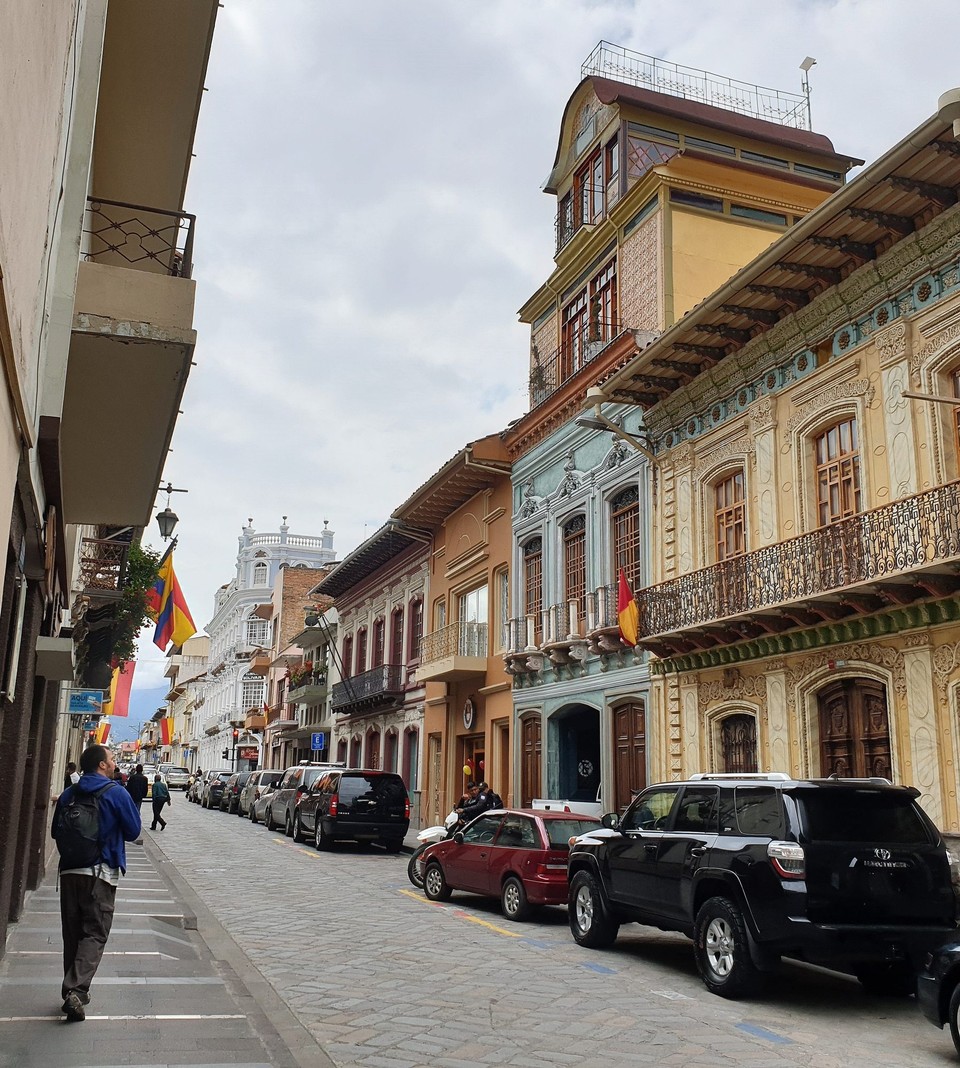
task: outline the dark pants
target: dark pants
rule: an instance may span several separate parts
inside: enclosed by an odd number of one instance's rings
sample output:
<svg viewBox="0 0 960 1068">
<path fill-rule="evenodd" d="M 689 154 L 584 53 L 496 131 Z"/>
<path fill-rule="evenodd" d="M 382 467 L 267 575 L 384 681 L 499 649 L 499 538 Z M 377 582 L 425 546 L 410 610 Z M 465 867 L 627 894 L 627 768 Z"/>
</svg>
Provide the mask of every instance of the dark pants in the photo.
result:
<svg viewBox="0 0 960 1068">
<path fill-rule="evenodd" d="M 151 825 L 151 829 L 156 829 L 158 821 L 162 828 L 166 826 L 166 822 L 161 815 L 163 808 L 166 804 L 166 799 L 152 799 L 153 815 L 153 821 Z"/>
<path fill-rule="evenodd" d="M 100 963 L 113 921 L 116 888 L 99 877 L 79 874 L 65 874 L 60 877 L 60 899 L 64 970 L 62 993 L 64 999 L 72 990 L 88 996 L 90 986 Z"/>
</svg>

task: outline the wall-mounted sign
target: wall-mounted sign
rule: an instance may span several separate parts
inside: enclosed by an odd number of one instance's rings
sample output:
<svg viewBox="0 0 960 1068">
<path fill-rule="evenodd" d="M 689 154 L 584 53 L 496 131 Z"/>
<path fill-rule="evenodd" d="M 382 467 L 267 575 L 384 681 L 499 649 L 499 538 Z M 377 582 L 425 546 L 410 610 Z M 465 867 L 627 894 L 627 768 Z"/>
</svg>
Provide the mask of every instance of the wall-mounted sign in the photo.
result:
<svg viewBox="0 0 960 1068">
<path fill-rule="evenodd" d="M 473 729 L 476 721 L 476 709 L 472 698 L 467 697 L 463 707 L 462 717 L 464 728 L 469 731 Z"/>
<path fill-rule="evenodd" d="M 257 760 L 259 757 L 259 749 L 255 746 L 246 747 L 242 746 L 237 749 L 238 760 Z"/>
<path fill-rule="evenodd" d="M 100 716 L 103 705 L 104 691 L 91 689 L 68 689 L 67 694 L 67 713 L 88 716 Z"/>
</svg>

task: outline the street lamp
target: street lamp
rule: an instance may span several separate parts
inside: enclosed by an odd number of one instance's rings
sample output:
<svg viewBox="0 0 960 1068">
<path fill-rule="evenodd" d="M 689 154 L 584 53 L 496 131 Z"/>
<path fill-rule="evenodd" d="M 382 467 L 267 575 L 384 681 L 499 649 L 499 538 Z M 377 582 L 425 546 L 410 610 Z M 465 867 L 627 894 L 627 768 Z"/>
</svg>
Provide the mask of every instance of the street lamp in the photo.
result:
<svg viewBox="0 0 960 1068">
<path fill-rule="evenodd" d="M 163 511 L 157 513 L 156 517 L 162 538 L 166 541 L 170 538 L 179 518 L 175 512 L 170 508 L 170 495 L 174 492 L 188 492 L 187 490 L 175 488 L 168 480 L 168 485 L 159 487 L 158 492 L 165 492 L 167 496 L 166 506 Z"/>
<path fill-rule="evenodd" d="M 803 72 L 802 89 L 804 93 L 806 101 L 807 121 L 808 130 L 812 130 L 811 101 L 810 103 L 811 89 L 809 79 L 809 73 L 811 68 L 818 62 L 812 57 L 807 56 L 800 65 L 800 68 Z"/>
</svg>

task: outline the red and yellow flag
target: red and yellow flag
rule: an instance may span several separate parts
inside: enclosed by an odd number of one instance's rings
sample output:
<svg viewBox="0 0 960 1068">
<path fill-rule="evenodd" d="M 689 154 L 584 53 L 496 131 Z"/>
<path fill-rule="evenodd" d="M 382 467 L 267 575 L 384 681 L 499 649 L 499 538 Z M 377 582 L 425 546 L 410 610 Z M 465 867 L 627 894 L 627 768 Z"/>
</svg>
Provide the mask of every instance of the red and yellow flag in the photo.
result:
<svg viewBox="0 0 960 1068">
<path fill-rule="evenodd" d="M 618 619 L 621 638 L 627 644 L 634 647 L 637 643 L 639 628 L 639 609 L 633 594 L 628 583 L 623 569 L 621 568 L 619 574 L 618 603 Z"/>
<path fill-rule="evenodd" d="M 95 732 L 95 743 L 98 744 L 103 745 L 107 742 L 110 732 L 111 725 L 109 720 L 101 720 Z"/>
<path fill-rule="evenodd" d="M 109 696 L 103 705 L 101 715 L 110 716 L 127 717 L 129 713 L 129 701 L 136 661 L 125 661 L 115 668 L 112 676 Z"/>
<path fill-rule="evenodd" d="M 174 717 L 165 717 L 160 721 L 161 735 L 161 745 L 167 746 L 172 744 L 174 729 Z"/>
</svg>

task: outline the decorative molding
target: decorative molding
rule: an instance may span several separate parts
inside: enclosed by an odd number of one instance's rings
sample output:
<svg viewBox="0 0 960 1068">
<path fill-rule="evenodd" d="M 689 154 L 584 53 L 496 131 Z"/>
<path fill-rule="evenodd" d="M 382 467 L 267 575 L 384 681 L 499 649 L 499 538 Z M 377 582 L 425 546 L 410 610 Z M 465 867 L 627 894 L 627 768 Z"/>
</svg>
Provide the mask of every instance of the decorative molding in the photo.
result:
<svg viewBox="0 0 960 1068">
<path fill-rule="evenodd" d="M 534 492 L 534 485 L 532 480 L 526 483 L 523 494 L 523 501 L 516 514 L 517 520 L 523 520 L 531 517 L 537 512 L 543 502 L 543 498 L 536 496 Z"/>
<path fill-rule="evenodd" d="M 933 654 L 933 663 L 934 673 L 941 688 L 945 688 L 949 678 L 960 663 L 960 642 L 942 645 L 936 648 Z"/>
<path fill-rule="evenodd" d="M 776 402 L 772 396 L 768 395 L 760 398 L 749 408 L 749 420 L 754 435 L 758 434 L 771 429 L 776 425 Z"/>
<path fill-rule="evenodd" d="M 908 329 L 906 320 L 899 319 L 889 329 L 875 336 L 875 341 L 879 355 L 880 366 L 884 367 L 903 358 L 907 355 L 908 336 Z"/>
<path fill-rule="evenodd" d="M 756 455 L 756 446 L 752 436 L 747 435 L 725 443 L 717 448 L 711 450 L 709 455 L 700 461 L 694 468 L 694 474 L 697 479 L 702 479 L 706 472 L 732 459 L 741 459 L 745 464 L 748 459 L 755 461 Z"/>
<path fill-rule="evenodd" d="M 564 466 L 564 475 L 555 493 L 558 499 L 570 498 L 579 488 L 582 480 L 582 474 L 577 470 L 573 450 L 569 451 L 567 460 Z"/>
<path fill-rule="evenodd" d="M 797 410 L 786 423 L 784 438 L 789 443 L 797 429 L 804 424 L 819 411 L 843 401 L 861 397 L 865 399 L 866 408 L 872 407 L 875 390 L 868 377 L 830 387 Z"/>
</svg>

